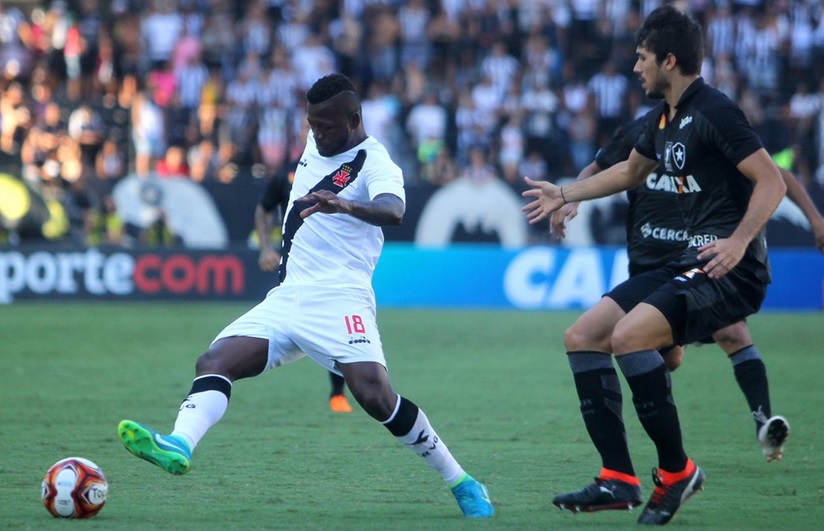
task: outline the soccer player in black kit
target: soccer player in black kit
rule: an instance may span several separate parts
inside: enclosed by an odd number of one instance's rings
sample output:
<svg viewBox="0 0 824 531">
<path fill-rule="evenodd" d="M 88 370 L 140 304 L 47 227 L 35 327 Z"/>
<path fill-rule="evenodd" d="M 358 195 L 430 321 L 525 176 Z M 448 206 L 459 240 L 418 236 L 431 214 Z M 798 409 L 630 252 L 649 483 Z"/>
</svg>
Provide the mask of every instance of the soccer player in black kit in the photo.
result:
<svg viewBox="0 0 824 531">
<path fill-rule="evenodd" d="M 639 420 L 658 451 L 658 466 L 653 475 L 655 488 L 637 523 L 666 525 L 683 503 L 703 486 L 704 472 L 685 453 L 669 372 L 658 350 L 666 347 L 697 342 L 759 310 L 770 279 L 763 228 L 787 190 L 779 172 L 741 110 L 722 93 L 706 85 L 700 76 L 703 37 L 699 24 L 669 4 L 651 12 L 636 35 L 637 55 L 635 69 L 649 98 L 664 100 L 652 110 L 628 159 L 592 177 L 561 187 L 524 178 L 530 189 L 522 194 L 533 201 L 523 207 L 531 224 L 539 222 L 568 202 L 602 197 L 641 185 L 653 171 L 657 174 L 656 189 L 673 195 L 688 239 L 683 251 L 665 266 L 633 276 L 605 296 L 566 331 L 564 340 L 586 428 L 603 464 L 595 482 L 577 491 L 556 496 L 554 504 L 584 511 L 631 508 L 643 502 L 640 486 L 629 452 L 621 409 L 621 390 L 611 354 L 615 357 L 632 393 Z"/>
<path fill-rule="evenodd" d="M 665 265 L 680 255 L 689 241 L 678 206 L 676 195 L 658 188 L 658 175 L 654 172 L 639 186 L 627 191 L 629 207 L 626 223 L 630 277 Z M 746 399 L 755 422 L 756 434 L 767 462 L 782 460 L 784 443 L 789 434 L 789 425 L 784 417 L 772 414 L 766 368 L 752 340 L 746 321 L 742 320 L 713 333 L 712 339 L 727 355 L 733 366 L 735 378 Z M 602 170 L 626 160 L 643 130 L 646 117 L 641 116 L 620 127 L 607 144 L 598 151 L 594 160 L 578 174 L 577 180 L 586 179 Z M 804 188 L 791 172 L 779 168 L 787 189 L 787 197 L 797 205 L 810 223 L 817 247 L 824 252 L 824 218 Z M 550 230 L 561 238 L 565 236 L 565 223 L 577 216 L 578 202 L 566 204 L 552 215 Z M 684 348 L 676 345 L 661 352 L 670 371 L 677 369 L 681 364 Z"/>
</svg>

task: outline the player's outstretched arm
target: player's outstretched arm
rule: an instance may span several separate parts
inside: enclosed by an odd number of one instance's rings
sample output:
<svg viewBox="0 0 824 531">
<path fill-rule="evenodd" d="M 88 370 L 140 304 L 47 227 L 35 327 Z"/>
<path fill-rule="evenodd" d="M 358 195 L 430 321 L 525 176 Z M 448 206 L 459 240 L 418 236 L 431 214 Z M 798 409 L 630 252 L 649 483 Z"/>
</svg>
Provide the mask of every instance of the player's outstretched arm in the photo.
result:
<svg viewBox="0 0 824 531">
<path fill-rule="evenodd" d="M 794 204 L 798 206 L 809 222 L 815 239 L 816 247 L 824 254 L 824 217 L 819 211 L 804 187 L 792 173 L 782 168 L 778 168 L 787 188 L 786 195 Z"/>
<path fill-rule="evenodd" d="M 522 197 L 534 200 L 521 208 L 526 213 L 530 224 L 536 223 L 544 219 L 567 203 L 609 196 L 615 193 L 623 191 L 638 185 L 656 168 L 658 162 L 646 158 L 633 149 L 628 160 L 614 165 L 589 178 L 559 187 L 547 182 L 534 181 L 525 176 L 524 181 L 530 188 L 522 193 Z"/>
<path fill-rule="evenodd" d="M 342 198 L 328 190 L 319 190 L 297 199 L 298 202 L 309 203 L 309 207 L 301 211 L 300 215 L 304 219 L 315 213 L 324 213 L 329 214 L 338 213 L 350 215 L 370 224 L 380 226 L 397 225 L 401 223 L 405 209 L 405 204 L 400 197 L 388 193 L 380 194 L 370 201 L 364 202 L 351 201 Z"/>
</svg>

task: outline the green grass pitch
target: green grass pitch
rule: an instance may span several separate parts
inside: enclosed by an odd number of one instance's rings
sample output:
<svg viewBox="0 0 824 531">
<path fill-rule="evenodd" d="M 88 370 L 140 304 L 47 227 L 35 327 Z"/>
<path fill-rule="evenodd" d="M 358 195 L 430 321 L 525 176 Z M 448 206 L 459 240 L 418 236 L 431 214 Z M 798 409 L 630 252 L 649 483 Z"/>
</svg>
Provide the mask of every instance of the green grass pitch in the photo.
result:
<svg viewBox="0 0 824 531">
<path fill-rule="evenodd" d="M 323 370 L 308 359 L 236 384 L 227 416 L 200 442 L 189 475 L 175 478 L 127 453 L 115 435 L 118 420 L 129 417 L 168 432 L 192 379 L 194 360 L 223 326 L 246 309 L 246 304 L 95 303 L 17 304 L 0 308 L 0 528 L 5 529 L 216 529 L 631 529 L 640 511 L 574 515 L 551 506 L 553 494 L 581 487 L 599 471 L 600 463 L 584 429 L 562 344 L 562 332 L 578 315 L 574 312 L 379 310 L 379 322 L 394 388 L 420 405 L 463 466 L 488 486 L 498 514 L 484 521 L 464 519 L 441 478 L 359 409 L 351 415 L 332 414 L 327 407 L 328 380 Z M 824 322 L 820 313 L 765 313 L 750 319 L 751 332 L 768 366 L 774 411 L 788 417 L 793 429 L 783 463 L 765 463 L 744 400 L 735 383 L 730 365 L 716 346 L 688 347 L 683 367 L 672 375 L 687 451 L 707 472 L 706 488 L 685 505 L 669 526 L 699 529 L 821 529 L 824 524 Z M 61 522 L 48 515 L 39 500 L 41 478 L 52 462 L 73 455 L 90 458 L 103 468 L 110 483 L 110 499 L 98 517 L 86 522 Z M 627 392 L 624 407 L 631 448 L 646 497 L 652 488 L 649 470 L 655 466 L 654 449 L 637 421 Z"/>
</svg>

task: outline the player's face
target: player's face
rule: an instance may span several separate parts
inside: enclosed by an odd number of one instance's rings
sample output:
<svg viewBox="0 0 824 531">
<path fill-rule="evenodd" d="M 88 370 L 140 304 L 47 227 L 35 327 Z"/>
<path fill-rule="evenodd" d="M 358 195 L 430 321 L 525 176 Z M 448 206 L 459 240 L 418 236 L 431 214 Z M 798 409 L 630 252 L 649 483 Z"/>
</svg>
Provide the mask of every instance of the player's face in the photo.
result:
<svg viewBox="0 0 824 531">
<path fill-rule="evenodd" d="M 307 108 L 307 121 L 312 131 L 319 154 L 325 157 L 330 157 L 347 150 L 353 131 L 348 117 L 338 106 L 334 105 L 334 98 L 329 101 L 317 104 L 309 104 Z"/>
<path fill-rule="evenodd" d="M 637 59 L 633 71 L 641 78 L 642 84 L 642 88 L 645 90 L 646 96 L 652 99 L 660 99 L 664 97 L 664 91 L 668 86 L 668 82 L 661 66 L 656 60 L 655 54 L 645 48 L 639 46 L 636 51 Z"/>
</svg>

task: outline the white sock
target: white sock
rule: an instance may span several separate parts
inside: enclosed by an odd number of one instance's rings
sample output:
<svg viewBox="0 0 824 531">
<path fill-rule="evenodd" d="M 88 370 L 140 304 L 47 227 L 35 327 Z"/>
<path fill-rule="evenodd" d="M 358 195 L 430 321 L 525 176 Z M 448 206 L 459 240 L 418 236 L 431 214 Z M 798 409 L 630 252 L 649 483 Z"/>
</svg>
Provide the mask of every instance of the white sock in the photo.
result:
<svg viewBox="0 0 824 531">
<path fill-rule="evenodd" d="M 189 394 L 181 405 L 173 430 L 171 434 L 183 437 L 188 443 L 192 452 L 206 432 L 221 419 L 228 407 L 229 398 L 225 393 L 215 390 L 207 390 Z M 208 375 L 213 377 L 216 375 Z"/>
<path fill-rule="evenodd" d="M 408 434 L 397 438 L 403 444 L 411 449 L 426 460 L 427 464 L 440 473 L 444 480 L 451 486 L 463 477 L 465 472 L 452 455 L 445 443 L 441 440 L 430 424 L 426 415 L 422 410 L 418 408 L 418 414 L 412 429 Z"/>
</svg>

